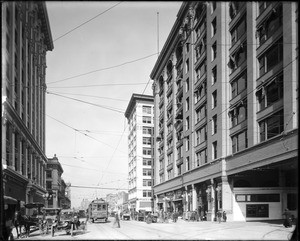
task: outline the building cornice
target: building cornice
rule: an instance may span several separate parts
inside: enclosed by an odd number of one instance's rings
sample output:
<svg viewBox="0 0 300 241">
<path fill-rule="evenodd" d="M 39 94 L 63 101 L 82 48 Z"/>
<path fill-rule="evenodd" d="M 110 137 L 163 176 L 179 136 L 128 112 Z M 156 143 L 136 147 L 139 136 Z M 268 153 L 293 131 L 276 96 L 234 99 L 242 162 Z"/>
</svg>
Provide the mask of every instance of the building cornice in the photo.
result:
<svg viewBox="0 0 300 241">
<path fill-rule="evenodd" d="M 132 95 L 132 96 L 130 100 L 127 108 L 125 112 L 125 116 L 128 120 L 133 109 L 136 104 L 137 101 L 143 101 L 152 102 L 154 105 L 154 97 L 150 95 L 133 94 Z"/>
</svg>

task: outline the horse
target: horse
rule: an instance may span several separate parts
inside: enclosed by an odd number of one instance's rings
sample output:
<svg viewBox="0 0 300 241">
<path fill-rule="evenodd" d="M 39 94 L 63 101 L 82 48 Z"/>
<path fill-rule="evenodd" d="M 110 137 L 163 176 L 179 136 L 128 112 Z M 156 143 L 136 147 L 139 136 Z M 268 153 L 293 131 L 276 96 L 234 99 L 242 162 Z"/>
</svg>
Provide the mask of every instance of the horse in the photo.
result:
<svg viewBox="0 0 300 241">
<path fill-rule="evenodd" d="M 15 215 L 15 220 L 14 225 L 16 229 L 17 233 L 17 237 L 19 237 L 22 233 L 22 227 L 24 227 L 25 231 L 25 236 L 28 237 L 29 237 L 30 231 L 30 226 L 36 225 L 35 224 L 35 223 L 31 221 L 29 217 L 25 215 L 21 215 L 21 213 L 19 210 Z M 19 227 L 19 231 L 18 233 L 18 229 Z"/>
</svg>

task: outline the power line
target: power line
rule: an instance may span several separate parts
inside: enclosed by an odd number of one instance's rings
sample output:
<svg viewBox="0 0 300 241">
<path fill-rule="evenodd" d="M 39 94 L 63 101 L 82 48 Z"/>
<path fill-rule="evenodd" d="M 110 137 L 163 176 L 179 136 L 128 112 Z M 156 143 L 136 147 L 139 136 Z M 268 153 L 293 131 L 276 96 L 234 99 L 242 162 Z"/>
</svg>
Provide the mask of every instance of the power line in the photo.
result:
<svg viewBox="0 0 300 241">
<path fill-rule="evenodd" d="M 81 100 L 65 96 L 53 93 L 53 92 L 46 91 L 47 94 L 50 94 L 62 97 L 68 99 L 74 100 L 80 102 L 91 105 L 102 108 L 113 111 L 124 114 L 125 112 L 126 111 L 115 109 L 114 109 L 111 107 L 100 105 L 89 102 L 88 102 Z"/>
<path fill-rule="evenodd" d="M 59 94 L 74 95 L 89 97 L 92 97 L 101 99 L 105 99 L 119 101 L 124 101 L 128 102 L 128 100 L 122 99 L 121 99 L 106 97 L 91 95 L 79 94 L 71 93 L 57 92 L 53 92 L 51 93 Z"/>
<path fill-rule="evenodd" d="M 95 70 L 85 73 L 70 77 L 56 81 L 50 82 L 46 84 L 51 84 L 60 82 L 71 79 L 79 77 L 93 73 L 106 70 L 116 68 L 122 66 L 142 60 L 149 58 L 157 54 L 158 53 L 156 53 L 140 58 L 130 61 L 120 64 L 113 66 L 100 69 Z"/>
<path fill-rule="evenodd" d="M 70 86 L 54 87 L 46 87 L 49 88 L 53 88 L 51 89 L 56 88 L 82 88 L 93 87 L 108 86 L 122 86 L 137 85 L 142 85 L 146 83 L 122 83 L 120 84 L 106 84 L 94 85 L 90 85 L 74 86 Z"/>
<path fill-rule="evenodd" d="M 87 137 L 88 137 L 96 141 L 108 146 L 112 148 L 115 148 L 111 146 L 110 145 L 99 140 L 85 133 L 81 133 L 83 132 L 79 130 L 75 128 L 74 128 L 63 122 L 58 120 L 57 119 L 50 116 L 46 114 L 46 116 L 47 116 L 66 126 L 86 136 Z M 123 153 L 125 152 L 118 150 Z"/>
<path fill-rule="evenodd" d="M 52 41 L 54 42 L 58 40 L 72 32 L 86 24 L 96 18 L 107 12 L 123 2 L 124 1 L 122 1 L 118 3 L 109 8 L 102 12 L 98 14 L 92 18 L 88 20 L 74 28 L 70 30 L 64 34 Z"/>
</svg>

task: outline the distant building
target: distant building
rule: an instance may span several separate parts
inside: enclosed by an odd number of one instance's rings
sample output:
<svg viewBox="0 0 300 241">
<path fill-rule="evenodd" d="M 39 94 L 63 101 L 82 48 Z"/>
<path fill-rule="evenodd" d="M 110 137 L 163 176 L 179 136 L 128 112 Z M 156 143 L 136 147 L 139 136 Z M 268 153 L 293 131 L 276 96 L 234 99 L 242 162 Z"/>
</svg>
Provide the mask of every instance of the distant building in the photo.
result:
<svg viewBox="0 0 300 241">
<path fill-rule="evenodd" d="M 67 186 L 68 184 L 67 185 L 63 179 L 61 179 L 61 183 L 60 194 L 59 193 L 60 197 L 61 195 L 60 202 L 59 206 L 63 209 L 67 209 L 71 208 L 71 201 L 68 194 L 69 194 L 68 192 L 69 186 Z"/>
<path fill-rule="evenodd" d="M 127 193 L 123 191 L 122 192 L 118 192 L 117 195 L 117 205 L 118 209 L 120 209 L 122 211 L 130 209 L 128 207 L 128 193 Z"/>
<path fill-rule="evenodd" d="M 298 147 L 299 85 L 298 2 L 280 2 L 253 1 L 246 2 L 208 1 L 189 1 L 182 4 L 174 24 L 151 73 L 151 77 L 154 81 L 155 131 L 154 157 L 155 163 L 154 192 L 156 208 L 168 211 L 178 210 L 184 219 L 188 219 L 192 211 L 199 210 L 207 212 L 207 220 L 214 220 L 217 211 L 226 211 L 228 220 L 244 221 L 281 219 L 284 211 L 287 207 L 296 218 L 298 214 Z"/>
<path fill-rule="evenodd" d="M 46 206 L 56 208 L 62 208 L 62 204 L 66 205 L 66 206 L 70 207 L 70 201 L 68 198 L 66 199 L 65 193 L 66 185 L 61 176 L 62 176 L 63 172 L 63 169 L 55 154 L 53 158 L 48 158 L 48 160 L 46 172 L 46 188 L 48 192 L 52 194 L 52 198 L 48 200 L 46 200 Z"/>
<path fill-rule="evenodd" d="M 128 205 L 131 210 L 142 210 L 151 211 L 153 207 L 152 204 L 153 166 L 153 144 L 154 112 L 153 105 L 154 107 L 153 96 L 147 95 L 133 94 L 131 98 L 125 113 L 125 117 L 127 118 L 129 127 L 128 142 L 128 153 L 129 151 L 128 168 L 129 188 L 128 195 Z"/>
<path fill-rule="evenodd" d="M 46 53 L 53 50 L 53 44 L 47 10 L 45 2 L 33 1 L 6 1 L 1 3 L 2 33 L 2 115 L 2 139 L 1 143 L 2 147 L 2 163 L 4 187 L 4 195 L 10 196 L 24 203 L 39 202 L 44 203 L 43 195 L 46 193 L 46 172 L 47 158 L 45 154 L 45 110 L 46 100 L 45 96 L 46 86 Z"/>
<path fill-rule="evenodd" d="M 80 207 L 80 209 L 87 210 L 89 205 L 89 204 L 92 202 L 87 199 L 83 199 L 81 202 Z"/>
<path fill-rule="evenodd" d="M 107 194 L 105 199 L 106 203 L 107 201 L 109 206 L 108 207 L 109 211 L 116 211 L 117 209 L 117 202 L 118 198 L 117 194 Z"/>
</svg>

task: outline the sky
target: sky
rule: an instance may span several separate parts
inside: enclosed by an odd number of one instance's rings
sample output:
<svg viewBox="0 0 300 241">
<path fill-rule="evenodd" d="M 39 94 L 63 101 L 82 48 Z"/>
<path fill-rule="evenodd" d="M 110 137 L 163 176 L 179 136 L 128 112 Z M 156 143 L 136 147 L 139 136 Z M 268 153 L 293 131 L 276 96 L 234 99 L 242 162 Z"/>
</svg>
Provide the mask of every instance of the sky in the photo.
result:
<svg viewBox="0 0 300 241">
<path fill-rule="evenodd" d="M 104 197 L 108 194 L 128 190 L 128 156 L 127 141 L 128 134 L 127 121 L 124 114 L 133 93 L 152 95 L 152 82 L 150 74 L 175 21 L 182 2 L 159 2 L 155 1 L 141 2 L 115 2 L 95 1 L 91 2 L 81 1 L 47 1 L 46 3 L 54 47 L 52 51 L 47 52 L 46 82 L 47 86 L 46 103 L 46 154 L 49 159 L 56 155 L 64 170 L 62 177 L 64 181 L 71 183 L 71 197 L 72 207 L 79 207 L 82 200 Z"/>
</svg>

